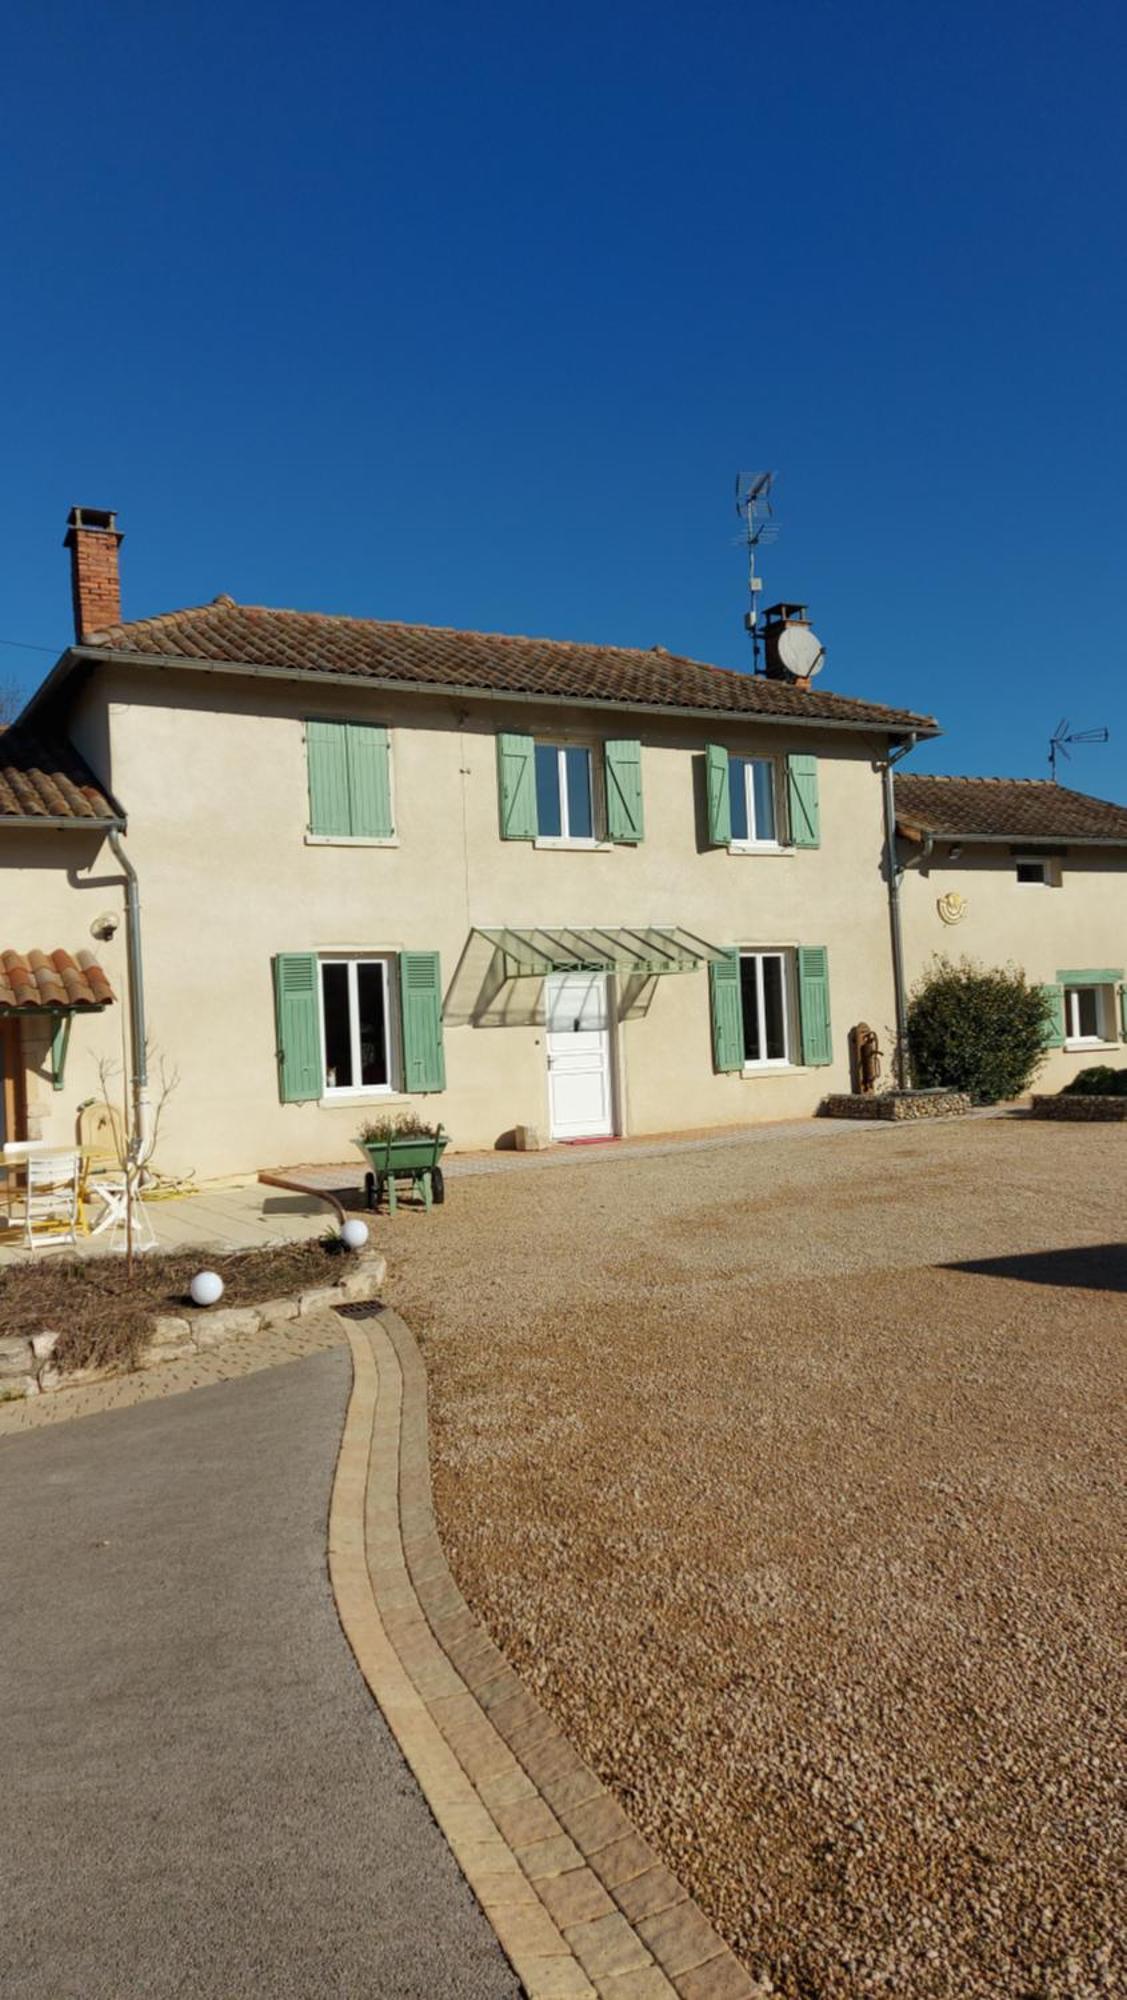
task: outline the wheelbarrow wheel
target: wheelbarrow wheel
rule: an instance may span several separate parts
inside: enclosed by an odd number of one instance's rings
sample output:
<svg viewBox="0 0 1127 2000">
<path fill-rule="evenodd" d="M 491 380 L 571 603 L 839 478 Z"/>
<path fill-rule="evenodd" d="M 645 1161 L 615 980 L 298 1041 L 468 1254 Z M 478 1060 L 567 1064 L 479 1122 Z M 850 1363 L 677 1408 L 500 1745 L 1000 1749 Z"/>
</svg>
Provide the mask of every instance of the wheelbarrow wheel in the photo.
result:
<svg viewBox="0 0 1127 2000">
<path fill-rule="evenodd" d="M 375 1209 L 376 1181 L 374 1173 L 370 1171 L 366 1173 L 364 1182 L 367 1207 L 370 1212 Z"/>
<path fill-rule="evenodd" d="M 445 1198 L 445 1187 L 443 1169 L 437 1166 L 432 1169 L 432 1198 L 435 1205 L 443 1205 Z"/>
</svg>

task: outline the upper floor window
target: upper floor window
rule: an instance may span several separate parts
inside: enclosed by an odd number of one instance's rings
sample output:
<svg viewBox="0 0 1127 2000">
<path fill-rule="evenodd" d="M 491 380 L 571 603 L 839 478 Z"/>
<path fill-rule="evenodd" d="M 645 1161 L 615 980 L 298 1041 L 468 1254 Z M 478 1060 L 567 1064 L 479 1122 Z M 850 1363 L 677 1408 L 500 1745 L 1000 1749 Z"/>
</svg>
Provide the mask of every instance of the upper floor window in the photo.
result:
<svg viewBox="0 0 1127 2000">
<path fill-rule="evenodd" d="M 1055 880 L 1052 861 L 1044 857 L 1018 857 L 1015 861 L 1015 875 L 1018 884 L 1033 886 L 1054 886 Z"/>
<path fill-rule="evenodd" d="M 497 736 L 499 822 L 502 839 L 593 847 L 604 841 L 635 845 L 643 840 L 641 743 L 632 739 L 610 739 L 594 747 L 541 740 L 514 732 L 502 732 Z"/>
<path fill-rule="evenodd" d="M 775 759 L 729 756 L 731 830 L 732 844 L 778 845 L 777 779 Z"/>
<path fill-rule="evenodd" d="M 595 798 L 591 750 L 585 747 L 567 746 L 537 741 L 535 745 L 535 779 L 538 838 L 589 843 L 595 839 Z"/>
<path fill-rule="evenodd" d="M 314 839 L 384 841 L 394 837 L 388 728 L 375 724 L 310 719 L 305 724 L 309 796 L 309 833 Z"/>
<path fill-rule="evenodd" d="M 738 851 L 778 850 L 784 846 L 813 849 L 820 845 L 820 816 L 818 760 L 807 753 L 789 753 L 785 758 L 753 757 L 730 752 L 722 745 L 708 745 L 705 752 L 705 766 L 709 844 Z"/>
</svg>

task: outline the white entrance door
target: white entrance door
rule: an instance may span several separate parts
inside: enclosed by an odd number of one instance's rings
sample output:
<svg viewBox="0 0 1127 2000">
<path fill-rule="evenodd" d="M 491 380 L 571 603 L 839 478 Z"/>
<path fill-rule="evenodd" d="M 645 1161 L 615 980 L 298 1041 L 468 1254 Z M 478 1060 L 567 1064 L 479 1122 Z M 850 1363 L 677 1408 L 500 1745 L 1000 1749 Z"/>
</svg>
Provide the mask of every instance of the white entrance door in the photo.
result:
<svg viewBox="0 0 1127 2000">
<path fill-rule="evenodd" d="M 546 1015 L 550 1122 L 551 1135 L 558 1139 L 611 1136 L 614 1129 L 606 974 L 570 973 L 550 976 L 546 990 Z"/>
</svg>

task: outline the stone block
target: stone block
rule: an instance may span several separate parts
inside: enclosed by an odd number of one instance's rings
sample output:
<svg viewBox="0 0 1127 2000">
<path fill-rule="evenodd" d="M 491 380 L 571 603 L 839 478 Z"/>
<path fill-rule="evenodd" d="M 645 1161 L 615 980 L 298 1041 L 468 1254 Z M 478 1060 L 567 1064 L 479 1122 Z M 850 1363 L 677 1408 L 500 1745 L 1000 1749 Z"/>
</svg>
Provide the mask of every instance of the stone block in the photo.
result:
<svg viewBox="0 0 1127 2000">
<path fill-rule="evenodd" d="M 342 1280 L 338 1288 L 342 1299 L 348 1302 L 365 1300 L 377 1295 L 381 1287 L 382 1279 L 371 1269 L 362 1269 L 351 1273 Z"/>
<path fill-rule="evenodd" d="M 256 1308 L 231 1308 L 224 1311 L 201 1313 L 192 1328 L 194 1343 L 198 1349 L 205 1350 L 221 1345 L 227 1340 L 256 1332 L 260 1323 L 260 1309 Z"/>
<path fill-rule="evenodd" d="M 189 1321 L 186 1317 L 169 1315 L 159 1315 L 154 1319 L 152 1331 L 148 1345 L 150 1349 L 169 1348 L 178 1348 L 190 1346 L 192 1329 Z"/>
<path fill-rule="evenodd" d="M 291 1296 L 274 1298 L 263 1302 L 256 1308 L 264 1325 L 274 1325 L 288 1322 L 297 1319 L 299 1312 L 299 1300 Z"/>
<path fill-rule="evenodd" d="M 546 1143 L 539 1128 L 531 1125 L 517 1125 L 514 1129 L 514 1149 L 524 1152 L 531 1152 L 543 1150 Z"/>
<path fill-rule="evenodd" d="M 308 1288 L 300 1294 L 299 1307 L 300 1317 L 329 1309 L 343 1302 L 343 1294 L 337 1285 Z"/>
<path fill-rule="evenodd" d="M 0 1376 L 0 1402 L 22 1399 L 39 1394 L 39 1383 L 33 1374 Z"/>
<path fill-rule="evenodd" d="M 60 1335 L 57 1331 L 43 1330 L 31 1336 L 31 1345 L 36 1361 L 42 1363 L 50 1359 L 59 1341 Z"/>
<path fill-rule="evenodd" d="M 22 1377 L 32 1372 L 35 1360 L 32 1343 L 29 1339 L 18 1336 L 8 1336 L 0 1339 L 0 1378 Z"/>
</svg>

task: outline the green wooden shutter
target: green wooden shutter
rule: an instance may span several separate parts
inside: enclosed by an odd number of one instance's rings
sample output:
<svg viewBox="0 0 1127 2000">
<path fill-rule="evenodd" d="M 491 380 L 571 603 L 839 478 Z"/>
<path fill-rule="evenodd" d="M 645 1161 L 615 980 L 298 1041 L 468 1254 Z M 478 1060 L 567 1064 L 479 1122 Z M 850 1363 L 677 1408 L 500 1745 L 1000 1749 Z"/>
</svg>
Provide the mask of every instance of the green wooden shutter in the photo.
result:
<svg viewBox="0 0 1127 2000">
<path fill-rule="evenodd" d="M 347 724 L 347 753 L 351 830 L 352 836 L 389 840 L 394 834 L 391 806 L 389 737 L 387 727 L 365 724 Z"/>
<path fill-rule="evenodd" d="M 721 746 L 709 745 L 705 749 L 708 825 L 709 844 L 713 846 L 728 846 L 731 841 L 731 823 L 728 751 Z"/>
<path fill-rule="evenodd" d="M 404 1086 L 408 1092 L 430 1092 L 444 1090 L 446 1085 L 443 1040 L 440 956 L 437 952 L 405 952 L 400 955 L 400 977 Z"/>
<path fill-rule="evenodd" d="M 709 965 L 714 1067 L 719 1072 L 740 1071 L 744 1065 L 744 1029 L 738 953 L 731 950 L 723 960 L 713 961 Z"/>
<path fill-rule="evenodd" d="M 1059 983 L 1049 983 L 1042 986 L 1041 991 L 1050 1003 L 1051 1012 L 1043 1033 L 1043 1046 L 1048 1049 L 1063 1048 L 1065 1039 L 1064 998 L 1063 986 Z"/>
<path fill-rule="evenodd" d="M 276 955 L 273 964 L 274 975 L 279 1093 L 282 1102 L 300 1102 L 320 1098 L 323 1083 L 318 996 L 318 960 L 313 953 L 293 953 Z"/>
<path fill-rule="evenodd" d="M 352 831 L 350 805 L 348 757 L 348 724 L 313 719 L 306 722 L 306 740 L 310 811 L 310 832 L 316 835 L 332 837 L 348 836 Z"/>
<path fill-rule="evenodd" d="M 500 832 L 503 839 L 535 840 L 538 832 L 534 740 L 529 736 L 502 732 L 497 737 Z"/>
<path fill-rule="evenodd" d="M 640 742 L 629 740 L 608 740 L 604 746 L 604 755 L 608 837 L 611 841 L 625 843 L 640 843 L 643 837 L 643 811 Z"/>
<path fill-rule="evenodd" d="M 802 1059 L 806 1065 L 823 1066 L 830 1064 L 833 1058 L 828 971 L 828 953 L 826 947 L 801 947 L 797 953 L 797 961 Z"/>
<path fill-rule="evenodd" d="M 790 838 L 793 845 L 800 848 L 818 848 L 820 844 L 820 829 L 818 763 L 816 756 L 804 753 L 791 753 L 786 759 Z"/>
<path fill-rule="evenodd" d="M 1119 995 L 1120 1026 L 1121 1036 L 1123 1040 L 1127 1041 L 1127 984 L 1120 986 Z"/>
</svg>

